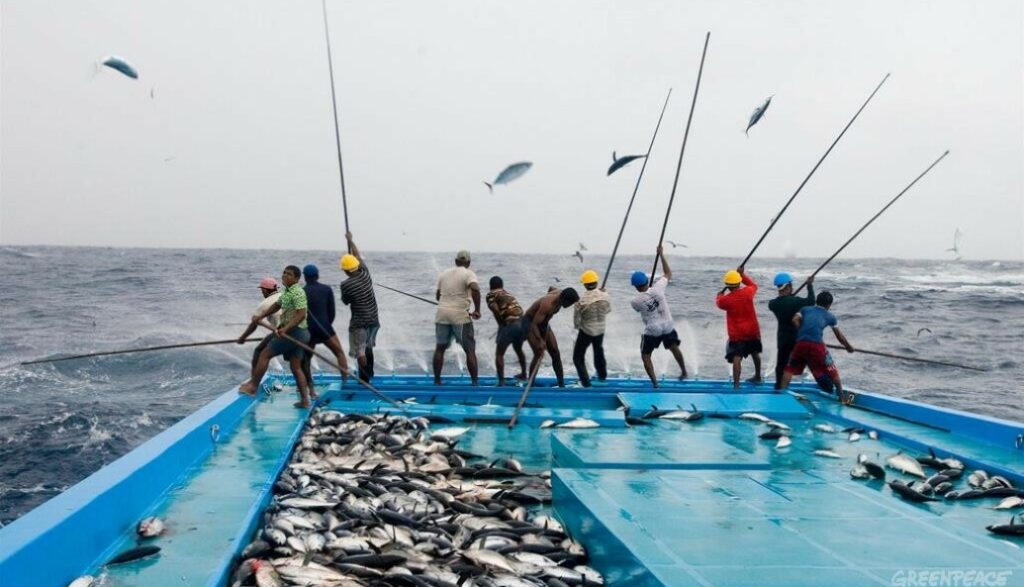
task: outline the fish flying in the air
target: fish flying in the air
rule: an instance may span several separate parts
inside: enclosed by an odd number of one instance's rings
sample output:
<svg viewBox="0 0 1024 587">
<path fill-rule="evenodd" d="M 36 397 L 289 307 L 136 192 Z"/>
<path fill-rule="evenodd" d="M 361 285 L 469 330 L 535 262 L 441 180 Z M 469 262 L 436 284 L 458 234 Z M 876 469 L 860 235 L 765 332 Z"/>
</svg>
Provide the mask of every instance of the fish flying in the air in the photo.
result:
<svg viewBox="0 0 1024 587">
<path fill-rule="evenodd" d="M 764 115 L 771 102 L 774 95 L 766 99 L 763 104 L 755 109 L 750 117 L 748 125 L 745 131 L 745 135 L 749 136 L 749 129 L 759 122 Z"/>
<path fill-rule="evenodd" d="M 525 174 L 532 166 L 532 162 L 519 162 L 510 165 L 500 172 L 493 182 L 483 182 L 488 188 L 492 194 L 494 185 L 503 185 L 511 182 Z"/>
<path fill-rule="evenodd" d="M 618 159 L 616 152 L 613 151 L 613 162 L 609 168 L 606 175 L 610 175 L 619 169 L 625 166 L 636 159 L 646 158 L 646 155 L 628 155 Z"/>
</svg>

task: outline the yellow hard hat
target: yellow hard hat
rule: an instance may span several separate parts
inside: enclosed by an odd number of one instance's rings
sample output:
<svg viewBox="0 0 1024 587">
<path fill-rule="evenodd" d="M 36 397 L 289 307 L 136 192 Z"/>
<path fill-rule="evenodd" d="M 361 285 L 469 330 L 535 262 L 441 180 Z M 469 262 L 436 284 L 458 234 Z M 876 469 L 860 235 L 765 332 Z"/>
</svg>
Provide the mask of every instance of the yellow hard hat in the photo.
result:
<svg viewBox="0 0 1024 587">
<path fill-rule="evenodd" d="M 346 254 L 340 258 L 340 268 L 344 271 L 352 271 L 356 269 L 361 265 L 359 261 L 354 255 Z"/>
<path fill-rule="evenodd" d="M 583 272 L 580 278 L 580 282 L 585 285 L 587 284 L 596 283 L 600 280 L 597 272 L 593 270 L 588 270 Z"/>
<path fill-rule="evenodd" d="M 726 285 L 738 285 L 742 282 L 742 278 L 739 272 L 735 270 L 731 270 L 725 273 L 723 280 Z"/>
</svg>

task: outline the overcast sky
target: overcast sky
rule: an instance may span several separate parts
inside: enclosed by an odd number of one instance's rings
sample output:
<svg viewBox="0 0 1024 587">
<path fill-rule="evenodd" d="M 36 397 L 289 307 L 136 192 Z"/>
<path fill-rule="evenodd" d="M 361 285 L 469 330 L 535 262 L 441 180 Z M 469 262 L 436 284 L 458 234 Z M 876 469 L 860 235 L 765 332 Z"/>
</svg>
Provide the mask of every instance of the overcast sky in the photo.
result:
<svg viewBox="0 0 1024 587">
<path fill-rule="evenodd" d="M 352 231 L 366 250 L 572 252 L 581 240 L 593 251 L 611 251 L 640 163 L 605 177 L 612 154 L 644 152 L 668 87 L 675 89 L 623 242 L 625 252 L 646 252 L 654 247 L 669 195 L 705 32 L 712 31 L 706 66 L 667 238 L 687 243 L 692 254 L 743 256 L 883 75 L 891 77 L 765 241 L 762 255 L 826 256 L 948 147 L 952 153 L 847 251 L 846 256 L 945 257 L 958 227 L 964 258 L 1024 258 L 1024 20 L 1021 0 L 824 2 L 618 1 L 328 1 Z M 341 248 L 343 227 L 321 9 L 319 1 L 69 1 L 1 0 L 0 10 L 0 243 L 180 247 Z M 489 195 L 485 186 L 506 165 L 523 159 L 535 164 L 525 176 Z M 141 72 L 138 82 L 95 64 L 108 54 L 122 55 Z M 765 118 L 744 137 L 750 112 L 768 96 L 775 95 Z"/>
</svg>

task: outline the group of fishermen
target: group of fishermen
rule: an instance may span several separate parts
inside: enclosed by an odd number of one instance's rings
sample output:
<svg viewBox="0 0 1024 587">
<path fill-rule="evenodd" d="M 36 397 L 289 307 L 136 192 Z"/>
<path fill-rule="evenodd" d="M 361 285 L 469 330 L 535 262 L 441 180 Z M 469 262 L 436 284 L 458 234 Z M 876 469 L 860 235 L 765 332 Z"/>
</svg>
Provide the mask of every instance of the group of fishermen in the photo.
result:
<svg viewBox="0 0 1024 587">
<path fill-rule="evenodd" d="M 464 249 L 455 255 L 454 265 L 441 273 L 436 285 L 435 346 L 433 357 L 434 384 L 441 385 L 445 352 L 454 340 L 463 348 L 472 385 L 479 384 L 474 321 L 480 319 L 484 302 L 497 322 L 495 364 L 498 386 L 505 385 L 505 354 L 511 346 L 521 369 L 513 378 L 523 380 L 536 373 L 546 353 L 550 358 L 558 386 L 565 386 L 561 356 L 550 321 L 561 309 L 574 307 L 573 323 L 577 332 L 572 358 L 582 387 L 595 385 L 586 364 L 586 351 L 592 348 L 597 381 L 604 382 L 608 375 L 603 345 L 607 316 L 612 310 L 610 296 L 600 284 L 597 272 L 589 269 L 581 275 L 582 295 L 573 287 L 553 288 L 524 309 L 515 296 L 506 290 L 501 276 L 490 277 L 488 293 L 483 298 L 476 274 L 470 268 L 472 255 Z M 333 326 L 335 305 L 332 287 L 320 283 L 316 265 L 287 266 L 282 273 L 283 292 L 273 278 L 264 278 L 258 285 L 264 297 L 238 341 L 242 345 L 261 323 L 274 328 L 254 350 L 249 381 L 240 386 L 240 392 L 254 395 L 273 357 L 283 355 L 295 377 L 300 397 L 297 407 L 307 407 L 317 398 L 310 369 L 311 356 L 304 347 L 326 346 L 336 359 L 344 380 L 350 375 L 347 356 Z M 827 290 L 814 295 L 813 276 L 806 280 L 807 296 L 795 296 L 792 276 L 784 271 L 773 278 L 779 295 L 768 304 L 778 321 L 775 390 L 786 389 L 792 378 L 809 368 L 819 386 L 845 400 L 840 376 L 823 340 L 824 330 L 830 326 L 847 352 L 855 351 L 837 326 L 837 319 L 829 310 L 834 298 Z M 723 275 L 724 286 L 716 297 L 716 306 L 725 311 L 728 337 L 725 358 L 732 366 L 732 386 L 739 390 L 743 360 L 750 356 L 755 370 L 750 383 L 761 384 L 761 335 L 754 301 L 759 285 L 740 267 Z M 663 274 L 653 278 L 642 271 L 632 272 L 630 282 L 638 294 L 629 302 L 644 323 L 640 357 L 654 388 L 660 386 L 652 361 L 652 352 L 660 346 L 669 351 L 680 368 L 679 380 L 688 376 L 666 293 L 673 274 L 661 247 L 657 248 Z M 340 266 L 347 278 L 341 285 L 341 302 L 350 307 L 349 354 L 358 362 L 357 378 L 369 383 L 374 373 L 373 350 L 380 324 L 371 275 L 350 233 L 345 234 L 350 253 L 341 257 Z M 523 343 L 528 344 L 534 354 L 528 368 Z M 300 276 L 305 278 L 305 287 L 299 285 Z"/>
</svg>

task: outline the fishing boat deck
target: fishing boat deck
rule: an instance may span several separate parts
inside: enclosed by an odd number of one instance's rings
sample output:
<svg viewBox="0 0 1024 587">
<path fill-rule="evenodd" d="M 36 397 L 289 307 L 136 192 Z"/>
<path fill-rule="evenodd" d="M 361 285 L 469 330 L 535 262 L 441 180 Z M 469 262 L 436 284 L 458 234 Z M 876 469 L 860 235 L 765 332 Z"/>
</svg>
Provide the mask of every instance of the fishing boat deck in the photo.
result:
<svg viewBox="0 0 1024 587">
<path fill-rule="evenodd" d="M 749 385 L 737 394 L 723 381 L 668 382 L 656 392 L 644 381 L 628 380 L 590 389 L 554 389 L 543 379 L 530 396 L 515 429 L 506 427 L 522 389 L 469 386 L 465 379 L 452 378 L 439 388 L 423 377 L 380 377 L 374 383 L 408 413 L 470 426 L 459 447 L 491 458 L 516 457 L 529 471 L 553 468 L 553 512 L 590 551 L 592 565 L 607 576 L 608 584 L 736 586 L 770 584 L 805 585 L 888 585 L 899 572 L 940 569 L 1007 573 L 1024 581 L 1024 541 L 988 534 L 985 525 L 1006 522 L 1010 515 L 990 510 L 993 500 L 912 504 L 897 497 L 880 481 L 854 481 L 848 474 L 859 452 L 879 461 L 901 449 L 915 455 L 931 448 L 993 472 L 1002 472 L 1019 486 L 1024 485 L 1024 451 L 1014 445 L 1024 426 L 861 393 L 857 399 L 864 407 L 841 407 L 804 385 L 795 387 L 811 401 Z M 122 459 L 73 488 L 0 532 L 0 573 L 6 585 L 65 585 L 75 576 L 98 569 L 110 556 L 135 544 L 134 523 L 148 514 L 167 519 L 168 533 L 150 542 L 163 548 L 159 557 L 107 568 L 109 586 L 225 585 L 232 562 L 258 525 L 276 477 L 288 459 L 308 412 L 291 407 L 294 396 L 288 387 L 256 402 L 231 392 Z M 321 380 L 322 406 L 344 412 L 375 413 L 400 411 L 362 388 L 330 377 Z M 655 419 L 650 426 L 626 427 L 624 405 L 637 417 L 653 405 L 666 409 L 697 407 L 709 416 L 696 423 Z M 756 435 L 767 428 L 757 421 L 736 418 L 744 412 L 759 412 L 792 427 L 792 446 L 783 450 Z M 812 427 L 823 422 L 878 431 L 880 439 L 849 443 L 845 434 L 822 433 Z M 177 469 L 158 460 L 169 458 L 183 437 L 191 440 L 193 460 Z M 582 416 L 602 425 L 591 429 L 539 428 L 546 419 L 561 423 Z M 157 478 L 169 477 L 163 490 L 138 490 Z M 839 460 L 815 456 L 813 451 L 828 448 L 840 454 Z M 272 375 L 266 387 L 291 383 L 281 375 Z M 54 548 L 72 549 L 76 556 L 52 557 Z M 221 432 L 214 442 L 209 428 L 216 422 Z M 125 488 L 125 475 L 137 485 Z"/>
</svg>

